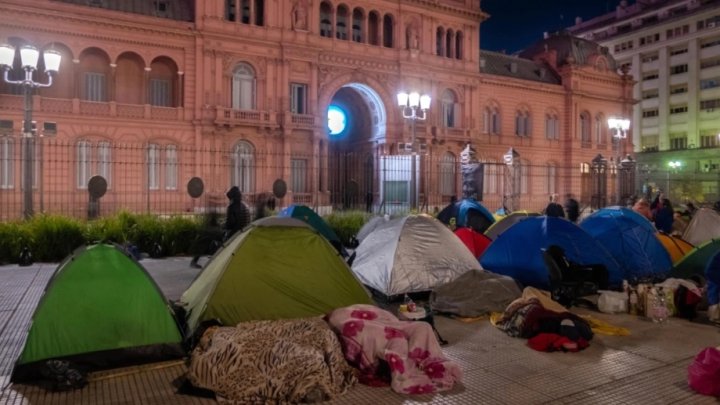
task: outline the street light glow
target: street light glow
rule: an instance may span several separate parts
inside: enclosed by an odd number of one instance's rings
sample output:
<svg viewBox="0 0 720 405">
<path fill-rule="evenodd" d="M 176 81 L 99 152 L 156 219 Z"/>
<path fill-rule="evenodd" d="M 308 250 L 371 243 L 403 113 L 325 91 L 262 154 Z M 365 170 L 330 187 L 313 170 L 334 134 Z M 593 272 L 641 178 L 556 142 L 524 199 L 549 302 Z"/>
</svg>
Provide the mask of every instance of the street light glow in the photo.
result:
<svg viewBox="0 0 720 405">
<path fill-rule="evenodd" d="M 608 121 L 608 127 L 615 130 L 615 134 L 613 136 L 617 138 L 626 138 L 628 129 L 630 128 L 630 120 L 625 118 L 617 117 L 609 117 L 607 123 Z"/>
<path fill-rule="evenodd" d="M 673 169 L 677 169 L 681 167 L 682 166 L 682 162 L 680 161 L 670 161 L 669 163 L 668 161 L 668 166 Z"/>
</svg>

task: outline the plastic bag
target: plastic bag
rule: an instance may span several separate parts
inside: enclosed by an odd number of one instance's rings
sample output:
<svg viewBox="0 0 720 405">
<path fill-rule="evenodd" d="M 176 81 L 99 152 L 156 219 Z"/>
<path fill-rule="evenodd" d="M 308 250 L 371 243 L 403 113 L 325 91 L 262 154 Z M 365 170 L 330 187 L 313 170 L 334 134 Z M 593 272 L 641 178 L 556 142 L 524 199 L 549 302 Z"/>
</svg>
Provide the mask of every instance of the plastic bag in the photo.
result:
<svg viewBox="0 0 720 405">
<path fill-rule="evenodd" d="M 601 294 L 598 300 L 598 310 L 605 313 L 628 313 L 628 295 L 624 292 L 602 290 L 597 292 Z"/>
<path fill-rule="evenodd" d="M 688 380 L 689 386 L 700 394 L 720 397 L 720 349 L 709 347 L 704 349 L 697 355 L 692 363 L 688 367 Z"/>
</svg>

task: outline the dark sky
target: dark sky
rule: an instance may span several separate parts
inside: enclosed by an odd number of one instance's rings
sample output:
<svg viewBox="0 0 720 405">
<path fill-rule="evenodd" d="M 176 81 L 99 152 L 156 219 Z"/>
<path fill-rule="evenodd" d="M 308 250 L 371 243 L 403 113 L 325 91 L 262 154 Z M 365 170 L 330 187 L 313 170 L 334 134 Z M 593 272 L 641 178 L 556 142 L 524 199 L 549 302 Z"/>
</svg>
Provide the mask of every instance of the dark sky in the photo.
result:
<svg viewBox="0 0 720 405">
<path fill-rule="evenodd" d="M 481 49 L 496 51 L 504 50 L 509 54 L 523 49 L 541 39 L 544 31 L 553 32 L 574 25 L 575 17 L 580 16 L 585 21 L 610 11 L 614 11 L 620 0 L 482 0 L 481 7 L 491 17 L 481 25 Z M 629 0 L 629 5 L 635 2 Z"/>
</svg>

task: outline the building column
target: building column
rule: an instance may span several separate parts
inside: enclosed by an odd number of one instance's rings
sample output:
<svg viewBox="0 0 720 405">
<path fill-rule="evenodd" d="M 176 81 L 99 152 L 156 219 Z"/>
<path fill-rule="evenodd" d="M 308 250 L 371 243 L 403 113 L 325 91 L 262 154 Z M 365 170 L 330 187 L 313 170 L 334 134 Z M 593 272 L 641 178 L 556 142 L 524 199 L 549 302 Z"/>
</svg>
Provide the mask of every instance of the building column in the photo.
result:
<svg viewBox="0 0 720 405">
<path fill-rule="evenodd" d="M 175 107 L 180 108 L 184 107 L 184 72 L 182 71 L 178 71 L 177 74 L 177 98 Z"/>
<path fill-rule="evenodd" d="M 363 19 L 361 28 L 363 37 L 361 42 L 367 44 L 369 43 L 369 38 L 370 36 L 368 31 L 369 27 L 369 14 L 366 14 Z"/>
<path fill-rule="evenodd" d="M 111 62 L 110 67 L 110 79 L 108 85 L 108 102 L 117 102 L 116 96 L 117 90 L 117 64 Z"/>
<path fill-rule="evenodd" d="M 72 89 L 73 87 L 73 98 L 78 99 L 80 98 L 81 81 L 81 77 L 80 60 L 78 59 L 73 59 L 73 71 L 72 76 L 73 84 Z"/>
<path fill-rule="evenodd" d="M 658 50 L 659 57 L 658 62 L 658 100 L 659 105 L 658 112 L 658 146 L 660 151 L 667 151 L 670 145 L 669 138 L 669 115 L 670 111 L 669 94 L 669 62 L 668 47 L 663 47 Z"/>
<path fill-rule="evenodd" d="M 249 24 L 251 25 L 255 25 L 255 1 L 253 0 L 248 0 L 249 2 Z"/>
<path fill-rule="evenodd" d="M 149 88 L 150 74 L 151 68 L 149 67 L 145 67 L 144 70 L 144 74 L 142 86 L 142 94 L 143 104 L 150 104 L 149 92 Z"/>
</svg>

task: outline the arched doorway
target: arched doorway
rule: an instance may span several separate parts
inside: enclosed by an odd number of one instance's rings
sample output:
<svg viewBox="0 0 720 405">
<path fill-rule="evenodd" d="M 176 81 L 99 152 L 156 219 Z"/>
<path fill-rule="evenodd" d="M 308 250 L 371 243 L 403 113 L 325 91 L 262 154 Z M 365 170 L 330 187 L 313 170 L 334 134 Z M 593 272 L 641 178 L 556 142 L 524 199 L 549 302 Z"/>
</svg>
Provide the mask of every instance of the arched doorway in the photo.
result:
<svg viewBox="0 0 720 405">
<path fill-rule="evenodd" d="M 358 83 L 349 83 L 341 87 L 332 97 L 327 109 L 328 123 L 327 133 L 328 145 L 328 188 L 330 192 L 330 201 L 333 207 L 344 209 L 370 209 L 378 200 L 377 144 L 384 143 L 386 137 L 387 117 L 385 105 L 376 91 L 366 84 Z"/>
</svg>

